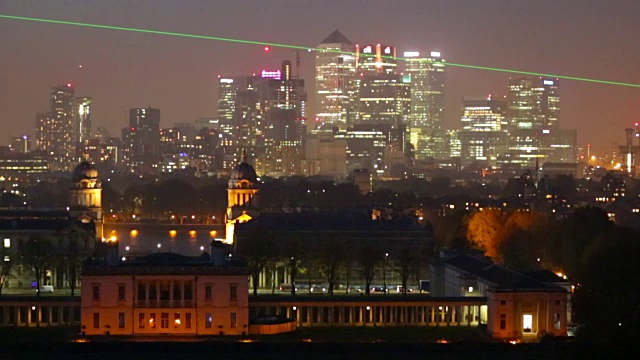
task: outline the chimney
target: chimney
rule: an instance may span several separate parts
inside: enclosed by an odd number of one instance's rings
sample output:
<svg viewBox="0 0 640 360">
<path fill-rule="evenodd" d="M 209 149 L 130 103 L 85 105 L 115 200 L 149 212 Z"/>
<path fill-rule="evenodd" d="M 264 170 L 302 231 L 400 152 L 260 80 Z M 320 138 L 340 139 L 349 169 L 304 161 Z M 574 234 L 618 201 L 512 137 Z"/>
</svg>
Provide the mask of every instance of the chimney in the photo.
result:
<svg viewBox="0 0 640 360">
<path fill-rule="evenodd" d="M 211 243 L 211 253 L 210 260 L 214 266 L 224 266 L 226 263 L 225 257 L 228 252 L 230 247 L 222 242 L 214 239 Z"/>
</svg>

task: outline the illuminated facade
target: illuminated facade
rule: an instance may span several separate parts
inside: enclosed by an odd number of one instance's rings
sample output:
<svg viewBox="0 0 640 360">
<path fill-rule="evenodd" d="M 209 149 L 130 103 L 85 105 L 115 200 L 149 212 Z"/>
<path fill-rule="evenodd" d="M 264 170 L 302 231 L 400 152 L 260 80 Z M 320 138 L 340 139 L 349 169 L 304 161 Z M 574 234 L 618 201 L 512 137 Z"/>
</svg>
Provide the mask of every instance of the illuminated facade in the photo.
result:
<svg viewBox="0 0 640 360">
<path fill-rule="evenodd" d="M 129 128 L 123 128 L 123 136 L 125 161 L 131 171 L 138 171 L 142 173 L 148 173 L 157 172 L 158 165 L 160 157 L 160 109 L 150 108 L 136 108 L 130 109 L 129 116 Z"/>
<path fill-rule="evenodd" d="M 490 97 L 486 99 L 465 99 L 464 104 L 463 115 L 461 119 L 462 129 L 459 134 L 461 149 L 461 161 L 463 166 L 473 163 L 478 163 L 485 164 L 496 168 L 499 158 L 507 152 L 507 142 L 508 138 L 506 116 L 506 101 L 493 99 Z"/>
<path fill-rule="evenodd" d="M 247 163 L 247 158 L 246 153 L 243 153 L 242 161 L 232 172 L 228 182 L 227 192 L 228 196 L 227 211 L 225 216 L 226 230 L 226 237 L 225 242 L 228 244 L 233 244 L 235 238 L 234 234 L 235 224 L 249 221 L 256 215 L 259 205 L 258 199 L 259 187 L 259 180 L 253 167 Z"/>
<path fill-rule="evenodd" d="M 91 128 L 92 124 L 91 120 L 92 106 L 92 97 L 76 97 L 75 107 L 74 136 L 75 143 L 79 144 L 83 144 L 91 138 Z"/>
<path fill-rule="evenodd" d="M 335 140 L 346 140 L 346 170 L 350 173 L 352 172 L 365 171 L 378 177 L 384 175 L 386 171 L 387 149 L 389 141 L 389 126 L 386 130 L 373 126 L 357 126 L 346 131 L 335 134 Z"/>
<path fill-rule="evenodd" d="M 70 209 L 72 216 L 83 222 L 87 223 L 91 222 L 95 223 L 95 230 L 96 238 L 100 240 L 104 239 L 103 229 L 102 190 L 98 172 L 94 166 L 85 158 L 74 170 L 72 174 Z"/>
<path fill-rule="evenodd" d="M 337 127 L 343 131 L 348 127 L 348 118 L 353 117 L 351 108 L 354 95 L 353 80 L 356 73 L 356 61 L 353 44 L 339 31 L 335 30 L 316 47 L 315 88 L 315 107 L 314 128 L 326 128 Z"/>
<path fill-rule="evenodd" d="M 226 256 L 225 250 L 214 240 L 210 256 L 187 257 L 172 253 L 157 253 L 138 258 L 130 257 L 119 258 L 117 253 L 105 260 L 97 259 L 87 262 L 83 268 L 81 299 L 81 330 L 84 335 L 142 335 L 146 336 L 167 335 L 209 336 L 214 335 L 244 335 L 249 333 L 248 304 L 248 273 L 246 269 Z"/>
<path fill-rule="evenodd" d="M 31 152 L 32 148 L 32 139 L 30 135 L 21 135 L 23 136 L 15 137 L 13 138 L 11 144 L 11 150 L 20 153 L 27 153 Z"/>
<path fill-rule="evenodd" d="M 557 336 L 566 336 L 569 316 L 570 283 L 548 271 L 538 271 L 523 273 L 516 272 L 500 266 L 479 254 L 460 254 L 442 251 L 439 259 L 430 264 L 432 272 L 431 296 L 462 297 L 473 297 L 482 296 L 487 298 L 487 306 L 482 307 L 479 313 L 462 314 L 462 318 L 477 317 L 486 319 L 487 331 L 494 339 L 533 341 L 546 335 Z"/>
<path fill-rule="evenodd" d="M 559 80 L 548 78 L 510 78 L 507 99 L 507 117 L 509 125 L 509 137 L 508 162 L 520 164 L 526 166 L 531 166 L 536 158 L 545 158 L 549 156 L 552 149 L 545 151 L 545 145 L 542 140 L 542 136 L 558 130 L 560 125 L 559 121 L 560 107 Z"/>
<path fill-rule="evenodd" d="M 431 51 L 428 57 L 422 57 L 418 51 L 405 52 L 405 72 L 411 76 L 411 137 L 416 159 L 425 159 L 431 157 L 438 159 L 447 159 L 450 155 L 444 123 L 445 85 L 445 66 L 446 62 L 439 51 Z"/>
<path fill-rule="evenodd" d="M 52 88 L 50 94 L 50 112 L 46 113 L 37 114 L 36 119 L 36 134 L 37 148 L 44 151 L 50 159 L 50 165 L 53 170 L 69 170 L 76 158 L 75 154 L 74 129 L 75 103 L 74 94 L 75 90 L 72 84 L 67 84 L 58 86 Z"/>
</svg>

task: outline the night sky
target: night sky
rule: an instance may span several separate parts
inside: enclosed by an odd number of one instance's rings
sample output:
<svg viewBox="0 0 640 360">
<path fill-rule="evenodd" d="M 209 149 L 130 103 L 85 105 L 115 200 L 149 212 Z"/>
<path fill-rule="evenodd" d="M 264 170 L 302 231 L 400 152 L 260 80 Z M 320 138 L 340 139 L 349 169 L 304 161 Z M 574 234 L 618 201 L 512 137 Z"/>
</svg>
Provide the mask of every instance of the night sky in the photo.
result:
<svg viewBox="0 0 640 360">
<path fill-rule="evenodd" d="M 316 47 L 336 27 L 354 43 L 381 43 L 397 46 L 399 55 L 406 50 L 428 51 L 436 47 L 451 62 L 611 80 L 640 84 L 640 0 L 253 0 L 41 0 L 1 0 L 0 14 L 134 27 Z M 75 83 L 77 95 L 94 97 L 94 125 L 106 126 L 117 137 L 127 120 L 121 108 L 152 106 L 161 108 L 162 126 L 170 126 L 177 122 L 193 122 L 197 117 L 216 116 L 216 75 L 247 75 L 265 68 L 276 68 L 284 58 L 295 59 L 294 51 L 274 48 L 266 55 L 260 46 L 0 19 L 0 122 L 3 128 L 0 144 L 7 144 L 12 136 L 34 132 L 35 113 L 49 110 L 49 87 L 68 82 Z M 614 143 L 624 143 L 624 129 L 640 119 L 640 88 L 593 84 L 564 80 L 561 84 L 561 128 L 578 128 L 580 146 L 590 143 L 597 150 L 609 151 Z M 449 67 L 446 76 L 447 126 L 451 128 L 459 125 L 463 96 L 483 96 L 489 94 L 505 94 L 509 75 Z M 307 82 L 310 99 L 312 95 L 314 54 L 301 53 L 301 73 Z"/>
</svg>

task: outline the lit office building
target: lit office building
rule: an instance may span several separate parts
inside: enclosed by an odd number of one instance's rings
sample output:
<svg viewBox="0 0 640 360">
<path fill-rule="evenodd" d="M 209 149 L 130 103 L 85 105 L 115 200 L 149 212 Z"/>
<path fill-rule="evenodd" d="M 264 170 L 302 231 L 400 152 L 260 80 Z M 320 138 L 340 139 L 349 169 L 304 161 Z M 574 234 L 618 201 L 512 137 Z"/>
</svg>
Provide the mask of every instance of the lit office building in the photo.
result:
<svg viewBox="0 0 640 360">
<path fill-rule="evenodd" d="M 73 130 L 74 114 L 74 88 L 71 83 L 54 87 L 51 89 L 50 98 L 51 103 L 50 112 L 46 113 L 37 114 L 36 119 L 36 138 L 38 149 L 44 151 L 51 160 L 50 165 L 53 170 L 70 170 L 75 161 L 75 146 Z"/>
<path fill-rule="evenodd" d="M 335 140 L 346 140 L 346 169 L 349 173 L 360 170 L 367 170 L 376 177 L 384 175 L 387 169 L 386 163 L 388 142 L 389 134 L 382 130 L 378 130 L 374 128 L 368 128 L 365 126 L 356 126 L 356 128 L 352 128 L 346 131 L 341 131 L 335 134 Z"/>
<path fill-rule="evenodd" d="M 91 110 L 92 98 L 88 97 L 76 97 L 75 107 L 74 136 L 74 141 L 78 144 L 82 144 L 91 138 Z"/>
<path fill-rule="evenodd" d="M 438 159 L 445 159 L 449 157 L 450 153 L 448 145 L 446 132 L 444 128 L 445 68 L 446 61 L 441 57 L 441 53 L 437 51 L 431 51 L 428 57 L 421 57 L 419 52 L 412 51 L 404 53 L 405 61 L 405 72 L 411 76 L 411 137 L 415 150 L 416 159 L 425 159 L 431 157 Z"/>
<path fill-rule="evenodd" d="M 558 133 L 559 125 L 560 100 L 559 95 L 559 83 L 558 79 L 542 78 L 511 78 L 509 82 L 507 101 L 507 116 L 509 127 L 508 161 L 526 166 L 532 166 L 536 158 L 556 157 L 553 153 L 557 148 L 543 142 L 543 138 L 552 139 L 546 134 Z M 558 141 L 566 144 L 566 140 L 545 140 L 554 143 Z M 557 150 L 563 151 L 561 147 Z"/>
<path fill-rule="evenodd" d="M 396 50 L 394 46 L 376 44 L 378 45 L 356 45 L 356 67 L 358 75 L 372 75 L 376 74 L 385 75 L 392 75 L 397 73 L 397 65 Z"/>
<path fill-rule="evenodd" d="M 350 113 L 351 100 L 354 96 L 353 79 L 356 73 L 356 67 L 353 44 L 343 34 L 336 30 L 316 47 L 315 87 L 316 100 L 315 109 L 314 128 L 323 128 L 330 129 L 335 126 L 343 130 L 347 129 L 347 124 Z"/>
<path fill-rule="evenodd" d="M 359 123 L 368 124 L 388 124 L 397 128 L 403 125 L 408 125 L 411 108 L 411 98 L 409 78 L 407 76 L 391 75 L 367 75 L 362 77 L 360 85 L 359 99 Z"/>
<path fill-rule="evenodd" d="M 508 98 L 507 96 L 508 105 L 507 116 L 511 130 L 522 129 L 551 129 L 559 127 L 560 98 L 559 97 L 559 83 L 558 79 L 541 78 L 534 79 L 526 78 L 511 78 L 509 81 Z"/>
<path fill-rule="evenodd" d="M 285 60 L 280 70 L 264 70 L 257 76 L 220 78 L 219 120 L 222 139 L 221 146 L 230 147 L 223 152 L 236 160 L 243 149 L 252 152 L 256 171 L 261 174 L 274 175 L 297 175 L 303 156 L 303 142 L 306 131 L 306 95 L 303 79 L 293 77 L 291 61 Z M 229 165 L 234 162 L 222 161 Z M 232 131 L 224 131 L 227 127 Z"/>
<path fill-rule="evenodd" d="M 127 166 L 132 171 L 137 170 L 142 173 L 146 173 L 157 172 L 153 169 L 157 168 L 160 157 L 160 110 L 148 107 L 150 108 L 136 108 L 130 109 L 129 118 L 129 128 L 123 128 L 123 140 Z"/>
<path fill-rule="evenodd" d="M 10 147 L 12 151 L 20 153 L 27 153 L 31 151 L 32 149 L 32 140 L 30 135 L 21 135 L 23 136 L 15 137 L 13 138 Z"/>
<path fill-rule="evenodd" d="M 463 130 L 470 131 L 507 131 L 506 110 L 506 101 L 494 99 L 490 96 L 485 99 L 475 99 L 465 98 L 464 101 L 463 115 L 461 121 Z"/>
<path fill-rule="evenodd" d="M 506 117 L 506 101 L 494 99 L 491 96 L 486 99 L 465 99 L 464 104 L 463 115 L 461 121 L 463 129 L 459 133 L 459 137 L 461 145 L 461 162 L 463 166 L 476 163 L 494 167 L 497 166 L 498 158 L 507 153 L 507 144 L 508 134 L 506 130 L 507 126 Z"/>
</svg>

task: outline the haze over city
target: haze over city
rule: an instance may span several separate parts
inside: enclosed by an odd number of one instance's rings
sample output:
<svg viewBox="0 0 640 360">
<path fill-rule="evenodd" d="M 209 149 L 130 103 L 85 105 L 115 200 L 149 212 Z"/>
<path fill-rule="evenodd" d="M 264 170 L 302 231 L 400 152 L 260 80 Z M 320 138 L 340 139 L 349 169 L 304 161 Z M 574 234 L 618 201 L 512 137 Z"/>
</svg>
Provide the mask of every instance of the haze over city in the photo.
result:
<svg viewBox="0 0 640 360">
<path fill-rule="evenodd" d="M 5 1 L 0 6 L 0 14 L 112 25 L 315 47 L 336 28 L 356 44 L 381 43 L 396 46 L 400 56 L 402 51 L 439 49 L 449 62 L 600 79 L 640 84 L 640 72 L 637 67 L 640 50 L 634 43 L 640 28 L 636 20 L 640 4 L 630 1 L 481 1 L 401 1 L 391 4 L 386 1 L 255 1 L 243 0 L 223 3 L 202 1 Z M 260 46 L 2 19 L 0 23 L 0 33 L 5 34 L 0 41 L 0 117 L 5 135 L 0 142 L 7 144 L 13 136 L 34 132 L 34 113 L 47 110 L 50 87 L 71 81 L 78 96 L 93 96 L 93 127 L 104 126 L 116 135 L 128 120 L 122 109 L 150 106 L 162 109 L 162 127 L 216 114 L 217 76 L 244 75 L 277 68 L 284 59 L 295 59 L 294 51 L 275 47 L 267 52 Z M 636 121 L 638 88 L 563 80 L 561 87 L 561 127 L 578 129 L 578 147 L 591 143 L 594 149 L 609 153 L 615 144 L 624 144 L 624 129 Z M 446 128 L 459 128 L 463 96 L 506 95 L 509 74 L 448 67 L 446 75 Z M 315 54 L 301 53 L 300 76 L 306 80 L 310 100 L 313 95 Z M 309 100 L 309 115 L 314 113 L 313 102 Z"/>
</svg>

